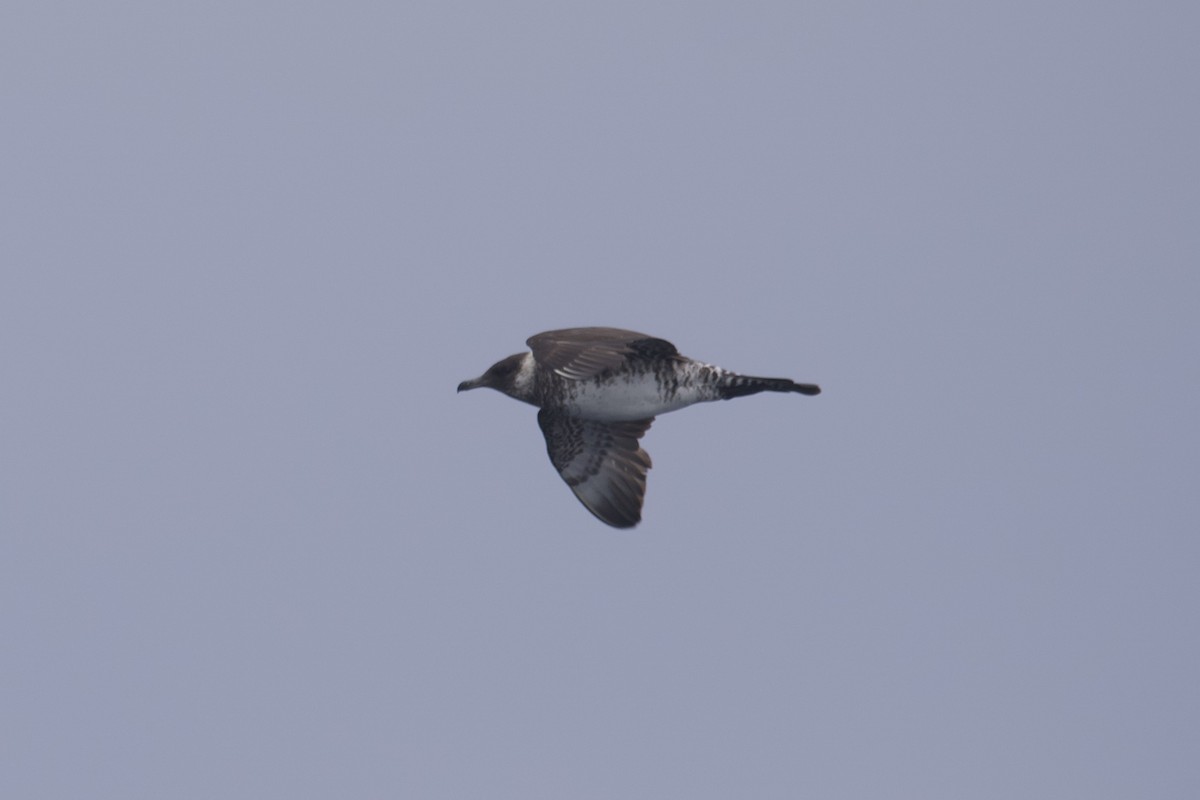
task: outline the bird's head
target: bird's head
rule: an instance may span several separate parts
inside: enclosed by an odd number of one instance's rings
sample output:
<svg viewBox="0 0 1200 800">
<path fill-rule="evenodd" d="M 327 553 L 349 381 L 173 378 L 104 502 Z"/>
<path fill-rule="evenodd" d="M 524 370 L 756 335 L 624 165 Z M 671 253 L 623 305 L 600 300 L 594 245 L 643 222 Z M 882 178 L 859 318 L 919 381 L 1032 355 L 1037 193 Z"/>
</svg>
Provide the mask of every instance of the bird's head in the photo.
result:
<svg viewBox="0 0 1200 800">
<path fill-rule="evenodd" d="M 519 353 L 508 357 L 494 364 L 484 374 L 477 378 L 464 381 L 458 385 L 457 392 L 484 387 L 491 388 L 507 393 L 512 389 L 517 375 L 527 354 Z"/>
</svg>

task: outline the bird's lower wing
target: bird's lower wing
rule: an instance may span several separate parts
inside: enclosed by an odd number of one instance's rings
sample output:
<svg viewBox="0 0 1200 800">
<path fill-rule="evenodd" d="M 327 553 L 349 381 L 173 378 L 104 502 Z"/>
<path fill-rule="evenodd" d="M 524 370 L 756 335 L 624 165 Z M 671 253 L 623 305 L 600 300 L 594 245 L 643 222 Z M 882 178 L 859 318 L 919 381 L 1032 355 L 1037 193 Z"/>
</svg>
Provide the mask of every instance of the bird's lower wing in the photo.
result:
<svg viewBox="0 0 1200 800">
<path fill-rule="evenodd" d="M 582 419 L 560 413 L 543 410 L 538 413 L 538 421 L 546 440 L 548 455 L 563 479 L 587 509 L 603 522 L 617 528 L 634 527 L 640 520 L 646 482 L 646 472 L 651 466 L 651 458 L 639 445 L 639 440 L 653 423 L 653 418 L 635 421 L 605 423 Z"/>
</svg>

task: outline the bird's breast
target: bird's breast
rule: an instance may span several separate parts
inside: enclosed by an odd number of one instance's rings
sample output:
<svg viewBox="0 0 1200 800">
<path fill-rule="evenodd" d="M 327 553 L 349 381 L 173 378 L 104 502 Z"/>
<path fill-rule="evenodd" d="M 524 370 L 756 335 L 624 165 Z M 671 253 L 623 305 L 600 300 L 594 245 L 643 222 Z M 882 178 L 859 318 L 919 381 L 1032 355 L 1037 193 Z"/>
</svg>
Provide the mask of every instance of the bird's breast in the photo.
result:
<svg viewBox="0 0 1200 800">
<path fill-rule="evenodd" d="M 609 375 L 604 378 L 578 381 L 562 380 L 557 382 L 560 393 L 559 407 L 565 412 L 582 418 L 608 422 L 643 420 L 711 398 L 706 397 L 692 385 L 685 385 L 650 373 Z"/>
</svg>

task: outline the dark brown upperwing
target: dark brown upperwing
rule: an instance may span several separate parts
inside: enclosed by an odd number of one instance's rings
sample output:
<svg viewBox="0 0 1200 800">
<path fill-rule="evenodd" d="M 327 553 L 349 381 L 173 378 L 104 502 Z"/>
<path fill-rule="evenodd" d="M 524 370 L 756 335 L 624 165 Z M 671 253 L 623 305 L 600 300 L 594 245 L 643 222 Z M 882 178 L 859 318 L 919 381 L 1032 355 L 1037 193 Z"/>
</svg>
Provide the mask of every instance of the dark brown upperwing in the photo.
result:
<svg viewBox="0 0 1200 800">
<path fill-rule="evenodd" d="M 529 338 L 527 342 L 538 365 L 543 366 L 570 380 L 584 380 L 600 374 L 606 370 L 619 370 L 629 358 L 666 358 L 679 355 L 677 349 L 668 341 L 632 331 L 605 327 L 583 327 L 543 332 Z"/>
</svg>

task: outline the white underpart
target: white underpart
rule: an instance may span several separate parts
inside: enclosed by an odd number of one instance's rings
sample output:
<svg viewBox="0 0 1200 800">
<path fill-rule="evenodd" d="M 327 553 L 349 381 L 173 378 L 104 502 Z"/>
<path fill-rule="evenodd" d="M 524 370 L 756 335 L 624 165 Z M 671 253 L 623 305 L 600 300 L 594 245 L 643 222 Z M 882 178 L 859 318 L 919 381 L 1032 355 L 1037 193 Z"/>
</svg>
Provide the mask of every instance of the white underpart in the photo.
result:
<svg viewBox="0 0 1200 800">
<path fill-rule="evenodd" d="M 695 403 L 716 398 L 702 395 L 696 387 L 680 388 L 669 400 L 661 394 L 656 379 L 651 375 L 647 375 L 603 382 L 599 384 L 588 380 L 578 381 L 574 386 L 574 396 L 569 399 L 567 404 L 572 413 L 583 418 L 607 422 L 641 420 L 682 408 Z"/>
</svg>

